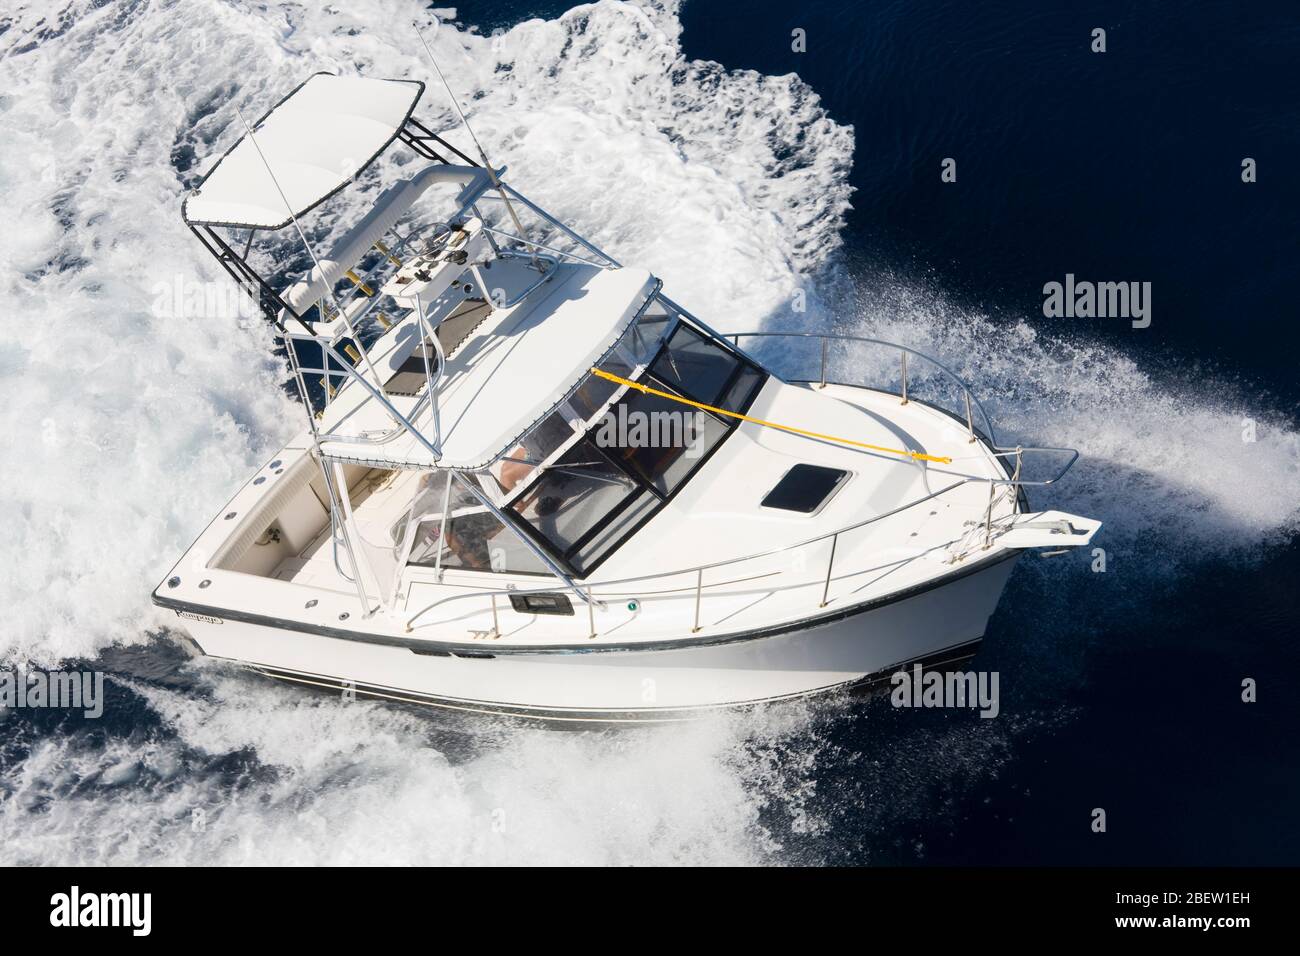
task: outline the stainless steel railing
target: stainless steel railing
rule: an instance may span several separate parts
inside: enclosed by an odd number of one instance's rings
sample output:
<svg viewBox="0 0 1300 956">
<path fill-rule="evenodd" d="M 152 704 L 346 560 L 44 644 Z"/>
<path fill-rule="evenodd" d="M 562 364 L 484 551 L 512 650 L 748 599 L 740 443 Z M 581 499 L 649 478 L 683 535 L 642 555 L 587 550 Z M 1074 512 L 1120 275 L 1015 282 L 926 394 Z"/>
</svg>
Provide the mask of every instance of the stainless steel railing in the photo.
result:
<svg viewBox="0 0 1300 956">
<path fill-rule="evenodd" d="M 692 633 L 700 630 L 701 605 L 705 588 L 705 572 L 807 548 L 821 542 L 830 542 L 824 575 L 815 580 L 789 585 L 789 590 L 821 583 L 819 609 L 831 603 L 830 590 L 840 538 L 851 532 L 902 513 L 969 483 L 987 483 L 990 489 L 989 502 L 982 522 L 986 545 L 992 541 L 993 510 L 1000 496 L 994 494 L 996 486 L 1017 490 L 1027 486 L 1045 486 L 1057 482 L 1072 466 L 1080 454 L 1074 449 L 1050 446 L 1001 447 L 994 443 L 991 419 L 968 385 L 942 363 L 913 348 L 872 338 L 832 333 L 762 331 L 726 334 L 740 348 L 741 339 L 790 337 L 821 340 L 821 361 L 818 379 L 791 379 L 803 383 L 855 385 L 899 395 L 902 404 L 919 400 L 909 393 L 908 356 L 933 364 L 960 392 L 963 416 L 936 404 L 924 403 L 965 423 L 970 442 L 982 439 L 993 458 L 1012 460 L 1004 478 L 955 474 L 931 467 L 934 471 L 952 475 L 956 480 L 945 487 L 868 519 L 796 543 L 730 559 L 648 575 L 612 580 L 586 582 L 580 585 L 584 601 L 588 603 L 590 637 L 597 637 L 591 605 L 605 603 L 596 597 L 596 589 L 603 589 L 608 599 L 611 588 L 625 589 L 630 586 L 694 575 Z M 896 392 L 860 382 L 835 382 L 828 373 L 828 346 L 834 341 L 846 341 L 899 351 L 901 370 L 900 389 Z M 503 595 L 555 592 L 553 587 L 529 589 L 507 588 L 449 596 L 424 607 L 406 620 L 408 628 L 436 609 L 457 602 L 490 597 L 493 604 L 493 635 L 499 635 L 495 610 L 496 597 Z M 1025 453 L 1065 454 L 1069 457 L 1056 473 L 1049 478 L 1032 480 L 1020 477 Z M 974 426 L 976 410 L 984 425 L 982 432 Z M 731 597 L 741 592 L 727 592 Z"/>
<path fill-rule="evenodd" d="M 904 405 L 909 401 L 908 389 L 909 375 L 908 356 L 914 356 L 931 365 L 962 392 L 964 402 L 963 415 L 972 441 L 977 436 L 972 410 L 977 408 L 984 425 L 982 432 L 988 439 L 991 447 L 995 445 L 994 431 L 991 420 L 983 406 L 963 380 L 937 359 L 910 347 L 869 337 L 832 333 L 781 331 L 757 331 L 749 332 L 729 333 L 727 337 L 739 348 L 741 339 L 764 339 L 785 338 L 818 340 L 820 344 L 820 368 L 817 383 L 823 386 L 830 384 L 841 384 L 863 387 L 863 382 L 836 382 L 828 380 L 828 347 L 831 342 L 850 342 L 889 349 L 899 352 L 901 386 L 898 393 Z M 811 383 L 814 379 L 796 379 Z"/>
<path fill-rule="evenodd" d="M 595 595 L 596 588 L 604 589 L 606 599 L 612 596 L 609 589 L 665 581 L 673 577 L 695 576 L 695 587 L 689 592 L 694 595 L 695 615 L 692 631 L 698 631 L 701 599 L 705 587 L 704 572 L 796 551 L 827 540 L 831 541 L 831 550 L 824 576 L 790 585 L 787 589 L 823 584 L 821 606 L 825 608 L 834 566 L 835 551 L 840 537 L 851 532 L 899 514 L 916 506 L 935 499 L 968 482 L 956 481 L 937 491 L 871 518 L 800 542 L 738 557 L 686 568 L 626 578 L 587 582 L 580 586 L 589 599 L 589 605 L 603 606 L 605 602 Z M 555 586 L 543 588 L 522 588 L 512 587 L 490 590 L 475 590 L 470 593 L 448 596 L 426 606 L 407 619 L 407 629 L 413 628 L 418 620 L 438 607 L 468 600 L 505 596 L 556 592 Z M 732 596 L 749 592 L 727 592 Z M 592 637 L 597 636 L 592 622 Z M 678 587 L 677 592 L 685 593 Z"/>
<path fill-rule="evenodd" d="M 900 396 L 901 404 L 906 404 L 915 397 L 909 395 L 909 355 L 920 359 L 937 369 L 961 393 L 962 407 L 959 412 L 931 402 L 922 402 L 961 421 L 966 425 L 969 441 L 973 442 L 982 437 L 995 457 L 1016 459 L 1015 478 L 999 479 L 976 479 L 1022 487 L 1051 485 L 1066 474 L 1080 455 L 1076 449 L 1056 446 L 1001 446 L 997 444 L 991 418 L 966 382 L 936 359 L 916 349 L 874 338 L 836 333 L 760 331 L 752 332 L 728 333 L 726 337 L 739 349 L 741 339 L 797 338 L 819 340 L 822 347 L 818 378 L 794 378 L 789 380 L 806 384 L 815 383 L 823 387 L 830 384 L 864 387 Z M 834 381 L 828 377 L 828 347 L 831 342 L 848 342 L 897 351 L 900 357 L 900 386 L 898 391 L 852 381 Z M 1069 456 L 1061 468 L 1049 478 L 1035 480 L 1019 479 L 1020 463 L 1025 453 L 1058 454 Z M 977 428 L 974 411 L 979 413 L 984 428 Z"/>
</svg>

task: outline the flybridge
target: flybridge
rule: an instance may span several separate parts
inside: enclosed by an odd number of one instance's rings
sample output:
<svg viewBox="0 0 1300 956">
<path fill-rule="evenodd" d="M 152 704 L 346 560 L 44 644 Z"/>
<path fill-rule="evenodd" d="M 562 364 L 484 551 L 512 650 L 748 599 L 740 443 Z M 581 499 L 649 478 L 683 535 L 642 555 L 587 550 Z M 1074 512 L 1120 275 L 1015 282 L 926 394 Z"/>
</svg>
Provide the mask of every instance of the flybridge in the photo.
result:
<svg viewBox="0 0 1300 956">
<path fill-rule="evenodd" d="M 500 181 L 505 169 L 482 166 L 413 116 L 425 87 L 422 82 L 317 73 L 272 107 L 214 164 L 182 206 L 185 221 L 233 279 L 241 285 L 290 344 L 289 358 L 305 404 L 318 412 L 352 384 L 354 413 L 344 432 L 326 422 L 316 434 L 339 459 L 426 468 L 443 462 L 443 422 L 455 427 L 459 417 L 439 413 L 437 393 L 447 389 L 448 351 L 466 341 L 465 328 L 481 325 L 519 341 L 528 330 L 530 353 L 553 335 L 542 327 L 538 290 L 550 283 L 569 292 L 552 303 L 555 314 L 574 313 L 565 340 L 579 358 L 558 368 L 555 359 L 528 362 L 499 353 L 473 370 L 482 381 L 500 364 L 511 365 L 516 399 L 535 398 L 538 418 L 573 388 L 590 363 L 604 356 L 659 287 L 649 276 L 613 278 L 619 264 Z M 298 220 L 349 186 L 396 142 L 430 162 L 382 191 L 365 214 L 327 249 L 314 250 Z M 275 286 L 249 263 L 256 237 L 292 225 L 310 254 L 312 269 L 283 287 Z M 438 184 L 456 188 L 446 220 L 398 228 L 404 218 L 418 223 L 417 202 Z M 568 240 L 570 252 L 541 245 L 525 235 L 514 205 L 532 212 L 551 242 Z M 365 347 L 362 333 L 391 330 L 403 316 L 417 320 L 391 348 Z M 504 448 L 464 449 L 457 463 L 484 465 Z M 515 232 L 495 228 L 480 204 L 500 202 Z M 488 422 L 503 447 L 517 438 L 504 423 Z M 600 308 L 595 322 L 580 316 Z M 472 429 L 467 421 L 458 431 L 466 438 Z M 557 317 L 545 325 L 566 325 Z"/>
<path fill-rule="evenodd" d="M 422 82 L 316 73 L 264 114 L 208 172 L 182 206 L 183 219 L 228 272 L 259 304 L 277 326 L 287 319 L 300 319 L 373 247 L 435 182 L 455 182 L 464 186 L 457 200 L 460 207 L 472 206 L 493 182 L 487 171 L 412 116 L 425 87 Z M 287 302 L 247 261 L 257 231 L 281 230 L 347 187 L 397 140 L 421 157 L 440 164 L 387 190 L 364 219 L 320 262 L 323 267 L 293 289 Z M 242 254 L 217 229 L 248 230 Z M 460 159 L 464 165 L 454 165 L 448 157 Z"/>
</svg>

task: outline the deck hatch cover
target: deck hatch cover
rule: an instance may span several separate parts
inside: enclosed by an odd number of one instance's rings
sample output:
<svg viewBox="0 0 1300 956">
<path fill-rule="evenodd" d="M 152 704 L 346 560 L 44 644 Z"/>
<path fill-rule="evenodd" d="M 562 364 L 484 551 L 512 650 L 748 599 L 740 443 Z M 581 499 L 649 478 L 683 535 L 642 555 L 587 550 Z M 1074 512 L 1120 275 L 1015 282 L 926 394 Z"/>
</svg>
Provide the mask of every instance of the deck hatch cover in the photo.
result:
<svg viewBox="0 0 1300 956">
<path fill-rule="evenodd" d="M 762 500 L 761 505 L 765 507 L 810 514 L 820 511 L 851 474 L 846 470 L 807 464 L 799 464 L 792 467 Z"/>
</svg>

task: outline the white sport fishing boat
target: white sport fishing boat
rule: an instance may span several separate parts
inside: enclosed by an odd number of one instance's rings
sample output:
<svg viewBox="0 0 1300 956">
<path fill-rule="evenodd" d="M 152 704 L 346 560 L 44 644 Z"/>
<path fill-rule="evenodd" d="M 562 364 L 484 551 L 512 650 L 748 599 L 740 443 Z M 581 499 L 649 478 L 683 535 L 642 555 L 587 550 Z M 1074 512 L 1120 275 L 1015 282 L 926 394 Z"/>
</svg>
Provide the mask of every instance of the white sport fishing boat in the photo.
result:
<svg viewBox="0 0 1300 956">
<path fill-rule="evenodd" d="M 906 347 L 846 336 L 764 332 L 719 334 L 667 297 L 651 272 L 619 263 L 503 182 L 504 169 L 477 163 L 412 116 L 425 87 L 419 82 L 315 74 L 253 125 L 184 202 L 184 220 L 232 277 L 257 300 L 285 343 L 294 386 L 307 411 L 305 428 L 255 473 L 211 522 L 153 593 L 206 655 L 243 663 L 276 678 L 383 698 L 489 713 L 588 721 L 663 720 L 845 687 L 915 662 L 955 661 L 972 653 L 1021 552 L 1086 546 L 1100 522 L 1052 511 L 1029 513 L 1024 486 L 1055 482 L 1078 456 L 1071 449 L 1000 448 L 978 400 L 941 365 Z M 271 231 L 306 245 L 299 218 L 344 189 L 395 143 L 410 151 L 409 176 L 380 192 L 367 212 L 299 278 L 281 288 L 255 271 Z M 780 379 L 756 355 L 793 361 L 804 346 L 816 370 Z M 1036 459 L 1056 473 L 1034 481 L 1024 476 Z"/>
</svg>

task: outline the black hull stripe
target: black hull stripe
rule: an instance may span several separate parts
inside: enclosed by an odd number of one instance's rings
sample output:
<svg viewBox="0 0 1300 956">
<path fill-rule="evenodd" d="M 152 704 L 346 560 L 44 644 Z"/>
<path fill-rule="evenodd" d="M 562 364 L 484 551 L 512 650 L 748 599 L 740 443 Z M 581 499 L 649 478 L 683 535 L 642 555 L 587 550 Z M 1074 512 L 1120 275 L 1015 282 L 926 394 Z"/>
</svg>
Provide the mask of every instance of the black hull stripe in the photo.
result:
<svg viewBox="0 0 1300 956">
<path fill-rule="evenodd" d="M 729 703 L 694 707 L 650 708 L 638 710 L 561 710 L 441 696 L 320 675 L 235 661 L 264 676 L 283 681 L 332 691 L 353 690 L 358 696 L 428 706 L 474 714 L 566 723 L 633 723 L 678 722 L 702 719 L 710 715 L 861 688 L 870 688 L 889 678 L 894 673 L 919 663 L 928 668 L 940 668 L 966 660 L 973 656 L 983 638 L 976 638 L 918 658 L 902 662 L 857 678 L 790 694 Z"/>
<path fill-rule="evenodd" d="M 463 658 L 482 659 L 512 655 L 580 654 L 679 650 L 722 645 L 783 635 L 833 623 L 915 597 L 1018 557 L 1021 551 L 1015 550 L 985 558 L 959 570 L 889 595 L 822 615 L 761 629 L 711 637 L 624 644 L 556 644 L 526 647 L 492 645 L 490 653 L 480 650 L 484 645 L 429 641 L 373 634 L 191 603 L 153 593 L 154 605 L 175 611 L 358 642 L 405 648 L 423 654 L 446 654 Z"/>
</svg>

